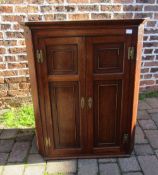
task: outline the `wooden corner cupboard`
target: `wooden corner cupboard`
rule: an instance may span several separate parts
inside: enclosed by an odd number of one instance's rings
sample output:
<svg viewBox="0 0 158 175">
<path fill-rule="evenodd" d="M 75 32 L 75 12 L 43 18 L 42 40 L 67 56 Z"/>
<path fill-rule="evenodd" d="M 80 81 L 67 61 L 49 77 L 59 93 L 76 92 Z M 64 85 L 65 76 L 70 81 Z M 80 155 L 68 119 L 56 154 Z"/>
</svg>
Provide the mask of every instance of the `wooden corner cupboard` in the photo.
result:
<svg viewBox="0 0 158 175">
<path fill-rule="evenodd" d="M 144 19 L 134 19 L 132 20 L 110 20 L 49 22 L 26 22 L 24 25 L 32 89 L 33 100 L 35 113 L 37 142 L 39 151 L 45 158 L 50 159 L 73 158 L 84 158 L 113 156 L 130 155 L 134 144 L 134 136 L 136 121 L 138 98 L 142 45 L 143 41 Z"/>
</svg>

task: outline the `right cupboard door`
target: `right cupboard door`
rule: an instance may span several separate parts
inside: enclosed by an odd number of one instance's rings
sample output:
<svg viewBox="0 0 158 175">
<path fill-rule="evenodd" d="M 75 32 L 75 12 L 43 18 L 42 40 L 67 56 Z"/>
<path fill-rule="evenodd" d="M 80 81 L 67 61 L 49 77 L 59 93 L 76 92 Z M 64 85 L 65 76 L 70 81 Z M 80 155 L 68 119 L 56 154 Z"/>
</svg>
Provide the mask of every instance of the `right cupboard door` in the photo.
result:
<svg viewBox="0 0 158 175">
<path fill-rule="evenodd" d="M 87 109 L 87 113 L 88 142 L 88 150 L 94 154 L 120 154 L 125 151 L 123 143 L 123 135 L 124 133 L 128 134 L 128 112 L 129 82 L 130 62 L 128 59 L 128 48 L 130 45 L 130 41 L 128 37 L 124 36 L 105 36 L 101 37 L 87 37 L 86 41 L 87 59 L 86 66 L 87 64 L 86 81 Z"/>
</svg>

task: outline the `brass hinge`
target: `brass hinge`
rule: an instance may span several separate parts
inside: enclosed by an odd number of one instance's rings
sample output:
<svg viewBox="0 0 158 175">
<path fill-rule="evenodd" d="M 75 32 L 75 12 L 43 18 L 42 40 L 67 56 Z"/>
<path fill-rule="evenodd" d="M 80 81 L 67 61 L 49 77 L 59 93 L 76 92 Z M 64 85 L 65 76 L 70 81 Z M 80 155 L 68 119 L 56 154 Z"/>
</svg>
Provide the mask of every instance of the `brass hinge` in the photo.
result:
<svg viewBox="0 0 158 175">
<path fill-rule="evenodd" d="M 45 143 L 46 147 L 50 147 L 51 145 L 50 138 L 45 138 Z"/>
<path fill-rule="evenodd" d="M 128 58 L 129 60 L 133 60 L 134 58 L 134 47 L 128 47 Z"/>
<path fill-rule="evenodd" d="M 43 54 L 41 49 L 37 49 L 36 52 L 36 56 L 38 64 L 39 63 L 43 63 Z"/>
<path fill-rule="evenodd" d="M 129 141 L 129 136 L 126 132 L 124 135 L 123 133 L 123 144 L 130 142 Z"/>
</svg>

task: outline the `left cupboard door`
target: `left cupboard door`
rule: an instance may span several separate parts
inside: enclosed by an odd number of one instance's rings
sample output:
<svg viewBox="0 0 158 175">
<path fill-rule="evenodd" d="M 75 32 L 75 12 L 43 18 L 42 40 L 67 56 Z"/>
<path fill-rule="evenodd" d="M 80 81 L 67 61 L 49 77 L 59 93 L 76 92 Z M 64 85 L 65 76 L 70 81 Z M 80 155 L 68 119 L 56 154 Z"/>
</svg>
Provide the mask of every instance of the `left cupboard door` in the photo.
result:
<svg viewBox="0 0 158 175">
<path fill-rule="evenodd" d="M 38 51 L 37 55 L 41 58 L 37 63 L 37 70 L 39 89 L 39 95 L 41 107 L 43 121 L 45 122 L 43 129 L 45 130 L 46 136 L 44 140 L 45 143 L 46 157 L 54 158 L 58 157 L 75 157 L 84 153 L 85 141 L 87 136 L 86 135 L 85 106 L 84 102 L 85 94 L 85 53 L 84 38 L 80 37 L 54 37 L 50 38 L 43 38 L 38 40 Z"/>
</svg>

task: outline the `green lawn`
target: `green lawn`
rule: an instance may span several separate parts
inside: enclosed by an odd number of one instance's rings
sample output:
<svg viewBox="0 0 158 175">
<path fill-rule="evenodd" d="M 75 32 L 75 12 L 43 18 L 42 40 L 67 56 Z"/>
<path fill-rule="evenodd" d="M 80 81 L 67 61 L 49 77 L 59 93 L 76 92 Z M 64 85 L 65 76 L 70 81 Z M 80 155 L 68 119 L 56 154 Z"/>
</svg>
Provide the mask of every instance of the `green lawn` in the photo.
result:
<svg viewBox="0 0 158 175">
<path fill-rule="evenodd" d="M 3 126 L 11 128 L 23 128 L 34 127 L 35 125 L 34 118 L 33 105 L 29 104 L 25 105 L 24 105 L 20 107 L 11 109 L 5 113 L 0 116 L 0 122 Z"/>
<path fill-rule="evenodd" d="M 140 93 L 139 98 L 140 100 L 144 100 L 146 98 L 158 97 L 158 91 L 152 91 L 154 92 L 150 92 Z"/>
</svg>

